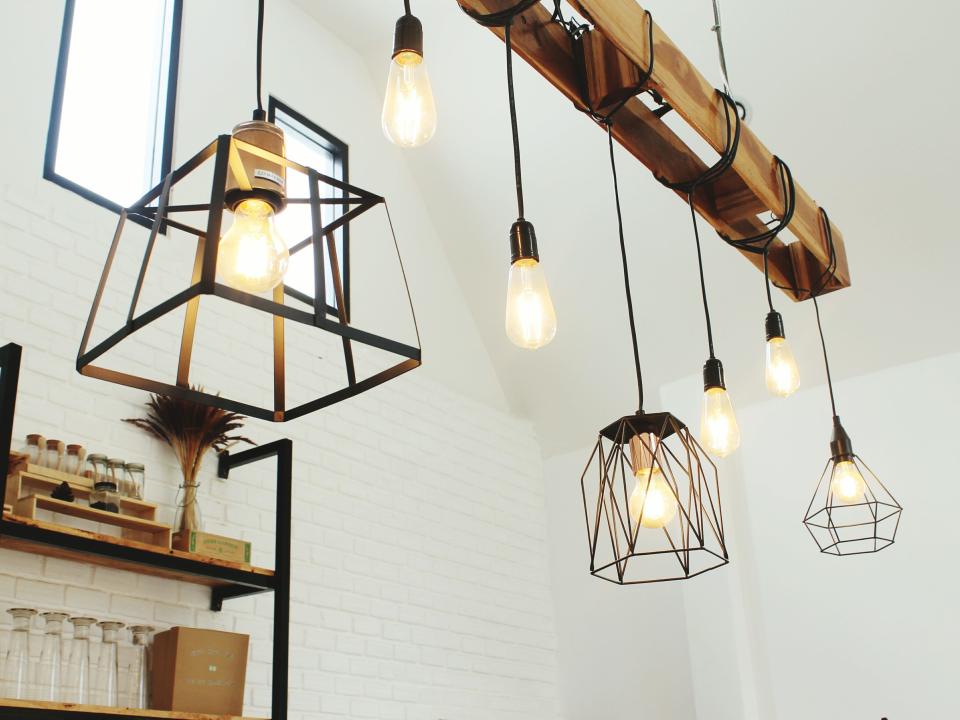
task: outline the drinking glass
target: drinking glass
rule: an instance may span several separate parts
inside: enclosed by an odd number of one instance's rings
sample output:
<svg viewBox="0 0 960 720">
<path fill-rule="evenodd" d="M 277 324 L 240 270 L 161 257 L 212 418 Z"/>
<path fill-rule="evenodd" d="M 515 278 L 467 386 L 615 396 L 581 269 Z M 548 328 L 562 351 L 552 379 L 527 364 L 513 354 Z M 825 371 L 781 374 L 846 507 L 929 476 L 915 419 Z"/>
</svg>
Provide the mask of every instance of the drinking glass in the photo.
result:
<svg viewBox="0 0 960 720">
<path fill-rule="evenodd" d="M 29 699 L 32 694 L 30 682 L 30 624 L 33 617 L 38 612 L 34 609 L 22 608 L 11 608 L 6 611 L 13 617 L 13 625 L 9 647 L 6 658 L 5 669 L 6 686 L 5 691 L 8 697 L 15 699 Z"/>
<path fill-rule="evenodd" d="M 66 670 L 65 695 L 64 699 L 69 702 L 86 705 L 91 704 L 90 642 L 89 637 L 91 627 L 97 622 L 95 618 L 85 617 L 72 617 L 69 622 L 73 625 L 74 632 L 71 650 Z"/>
<path fill-rule="evenodd" d="M 44 633 L 42 649 L 38 664 L 38 673 L 36 680 L 37 699 L 51 701 L 59 701 L 63 695 L 62 670 L 62 629 L 63 623 L 67 618 L 67 614 L 56 612 L 47 612 L 42 614 L 44 621 Z"/>
<path fill-rule="evenodd" d="M 101 701 L 106 707 L 119 707 L 119 669 L 118 646 L 119 632 L 124 626 L 122 622 L 109 621 L 98 622 L 102 632 L 99 666 L 100 672 L 103 676 L 103 682 L 104 696 Z"/>
</svg>

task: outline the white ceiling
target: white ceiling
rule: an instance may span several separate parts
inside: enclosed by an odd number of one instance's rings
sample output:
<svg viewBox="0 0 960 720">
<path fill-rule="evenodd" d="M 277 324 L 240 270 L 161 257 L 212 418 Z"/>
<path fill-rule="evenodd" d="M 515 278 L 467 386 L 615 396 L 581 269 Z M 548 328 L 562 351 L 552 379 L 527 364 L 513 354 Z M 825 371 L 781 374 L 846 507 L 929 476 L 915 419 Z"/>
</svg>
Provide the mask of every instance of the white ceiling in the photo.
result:
<svg viewBox="0 0 960 720">
<path fill-rule="evenodd" d="M 822 301 L 834 372 L 841 378 L 960 348 L 951 287 L 960 258 L 953 215 L 955 170 L 960 162 L 960 146 L 953 131 L 960 108 L 955 86 L 958 63 L 954 35 L 960 23 L 960 5 L 927 0 L 904 5 L 866 0 L 724 0 L 723 11 L 731 84 L 754 108 L 753 128 L 769 147 L 789 163 L 796 177 L 844 231 L 854 286 Z M 533 353 L 512 347 L 503 332 L 503 306 L 508 265 L 507 231 L 516 217 L 502 42 L 460 13 L 455 0 L 413 0 L 414 13 L 423 20 L 427 57 L 441 122 L 432 143 L 406 154 L 456 274 L 514 410 L 534 420 L 546 455 L 588 444 L 598 428 L 636 407 L 605 136 L 522 60 L 515 65 L 527 215 L 537 228 L 542 258 L 559 317 L 559 335 L 549 347 Z M 662 384 L 698 373 L 706 354 L 691 228 L 684 205 L 622 151 L 619 166 L 648 397 Z M 701 223 L 717 346 L 737 405 L 763 398 L 762 366 L 764 303 L 761 275 Z M 298 4 L 357 50 L 378 82 L 385 80 L 400 0 L 298 0 Z M 710 80 L 720 84 L 709 0 L 649 0 L 654 17 Z M 798 355 L 804 385 L 824 382 L 812 307 L 774 298 Z M 701 392 L 694 379 L 689 392 Z"/>
</svg>

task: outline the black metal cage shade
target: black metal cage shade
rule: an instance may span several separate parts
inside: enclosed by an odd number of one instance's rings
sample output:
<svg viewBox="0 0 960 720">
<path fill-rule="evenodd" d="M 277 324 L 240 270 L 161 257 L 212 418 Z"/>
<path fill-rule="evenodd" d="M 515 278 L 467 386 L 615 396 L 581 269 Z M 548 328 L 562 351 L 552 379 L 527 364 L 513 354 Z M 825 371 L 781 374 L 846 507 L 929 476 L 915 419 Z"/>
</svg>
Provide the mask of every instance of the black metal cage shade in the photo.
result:
<svg viewBox="0 0 960 720">
<path fill-rule="evenodd" d="M 626 585 L 687 579 L 728 563 L 716 468 L 684 424 L 669 413 L 628 415 L 601 430 L 596 444 L 581 478 L 581 485 L 589 546 L 591 574 L 617 584 Z M 636 501 L 638 489 L 644 481 L 649 489 L 655 472 L 658 476 L 663 496 L 675 508 L 670 519 L 658 527 L 644 526 L 647 500 Z M 650 470 L 640 470 L 634 467 L 638 453 L 646 455 Z"/>
<path fill-rule="evenodd" d="M 845 459 L 832 457 L 827 463 L 803 521 L 806 528 L 823 553 L 840 556 L 873 553 L 888 547 L 894 543 L 899 524 L 902 508 L 879 479 L 857 455 L 851 454 Z M 853 463 L 863 480 L 863 491 L 846 503 L 835 493 L 834 484 L 838 464 L 845 461 Z"/>
<path fill-rule="evenodd" d="M 418 327 L 395 236 L 393 241 L 417 345 L 413 346 L 351 326 L 341 280 L 335 232 L 365 212 L 385 202 L 384 198 L 336 179 L 228 135 L 223 134 L 121 213 L 79 348 L 76 370 L 84 375 L 148 391 L 191 400 L 275 422 L 291 420 L 356 395 L 421 365 Z M 287 203 L 309 205 L 312 228 L 311 235 L 290 247 L 291 256 L 311 246 L 314 260 L 314 294 L 312 298 L 279 285 L 269 298 L 238 290 L 216 281 L 216 266 L 223 219 L 225 190 L 229 177 L 242 189 L 252 188 L 244 168 L 244 160 L 252 156 L 285 166 L 288 172 L 302 173 L 308 180 L 309 198 L 287 198 Z M 272 316 L 272 407 L 268 407 L 191 388 L 190 375 L 200 298 L 211 295 Z M 338 389 L 288 409 L 284 330 L 287 320 L 337 336 L 342 346 L 345 383 Z M 145 377 L 95 365 L 94 361 L 145 326 L 184 306 L 185 311 L 174 378 L 167 380 Z M 127 221 L 150 229 L 143 257 L 123 326 L 91 348 L 91 336 Z M 144 282 L 160 233 L 171 228 L 197 237 L 192 273 L 184 289 L 147 310 L 138 311 Z M 170 202 L 172 188 L 212 159 L 212 185 L 207 202 L 177 205 Z M 396 363 L 365 378 L 358 378 L 353 343 L 396 356 Z M 324 226 L 320 210 L 324 205 L 342 206 L 344 213 Z M 198 212 L 206 214 L 206 226 L 197 228 L 182 219 Z M 335 306 L 327 303 L 326 268 L 331 269 Z M 310 307 L 306 310 L 283 303 L 287 294 Z M 342 197 L 324 197 L 321 186 L 336 188 Z"/>
</svg>

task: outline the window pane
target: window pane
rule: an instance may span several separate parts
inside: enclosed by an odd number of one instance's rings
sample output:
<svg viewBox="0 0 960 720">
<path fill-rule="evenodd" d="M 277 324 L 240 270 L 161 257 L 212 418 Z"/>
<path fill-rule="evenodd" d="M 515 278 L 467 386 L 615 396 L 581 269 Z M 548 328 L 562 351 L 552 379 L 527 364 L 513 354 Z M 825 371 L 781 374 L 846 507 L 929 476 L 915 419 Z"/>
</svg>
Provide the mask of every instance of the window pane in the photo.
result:
<svg viewBox="0 0 960 720">
<path fill-rule="evenodd" d="M 284 130 L 287 155 L 290 159 L 326 175 L 343 180 L 342 162 L 336 150 L 322 137 L 284 113 L 281 108 L 276 108 L 274 121 Z M 278 231 L 291 247 L 311 236 L 312 228 L 309 206 L 301 204 L 290 204 L 277 217 Z M 291 256 L 290 265 L 283 284 L 312 298 L 314 294 L 313 248 L 309 246 Z M 305 176 L 296 172 L 287 172 L 287 195 L 292 198 L 309 198 L 309 184 Z M 333 286 L 331 268 L 328 263 L 325 268 L 326 303 L 337 308 L 336 296 Z M 342 281 L 345 273 L 343 229 L 334 232 Z M 343 213 L 341 207 L 327 205 L 322 207 L 321 220 L 325 225 Z M 339 197 L 343 194 L 340 190 L 320 184 L 321 197 Z"/>
<path fill-rule="evenodd" d="M 125 206 L 134 201 L 159 180 L 167 99 L 166 94 L 172 32 L 173 0 L 76 0 L 73 15 L 55 166 L 56 173 L 110 200 Z"/>
</svg>

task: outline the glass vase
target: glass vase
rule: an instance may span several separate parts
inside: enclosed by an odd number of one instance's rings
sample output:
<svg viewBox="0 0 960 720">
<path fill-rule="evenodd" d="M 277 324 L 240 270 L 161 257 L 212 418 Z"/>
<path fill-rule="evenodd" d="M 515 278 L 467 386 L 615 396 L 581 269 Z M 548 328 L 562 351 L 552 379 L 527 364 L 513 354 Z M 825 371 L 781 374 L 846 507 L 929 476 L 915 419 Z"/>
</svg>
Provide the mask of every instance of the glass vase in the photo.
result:
<svg viewBox="0 0 960 720">
<path fill-rule="evenodd" d="M 42 648 L 38 664 L 36 681 L 37 699 L 48 701 L 58 701 L 62 699 L 63 693 L 62 660 L 62 626 L 68 615 L 57 612 L 47 612 L 42 615 L 44 619 L 44 634 Z"/>
<path fill-rule="evenodd" d="M 135 654 L 130 674 L 129 706 L 134 709 L 149 709 L 150 705 L 149 688 L 149 647 L 154 627 L 139 625 L 130 627 Z"/>
<path fill-rule="evenodd" d="M 7 611 L 13 618 L 13 627 L 11 632 L 10 643 L 4 667 L 5 683 L 4 691 L 7 696 L 14 699 L 31 699 L 33 693 L 30 680 L 30 624 L 33 616 L 37 614 L 37 610 L 25 608 L 12 608 Z"/>
<path fill-rule="evenodd" d="M 64 701 L 86 705 L 91 704 L 90 642 L 89 637 L 91 627 L 97 622 L 94 618 L 84 617 L 74 617 L 70 619 L 74 632 L 71 650 L 66 669 Z"/>
<path fill-rule="evenodd" d="M 119 707 L 119 650 L 118 646 L 119 632 L 124 626 L 122 622 L 108 621 L 98 623 L 102 633 L 102 637 L 99 661 L 99 670 L 102 675 L 102 681 L 103 693 L 102 704 L 108 707 Z"/>
</svg>

